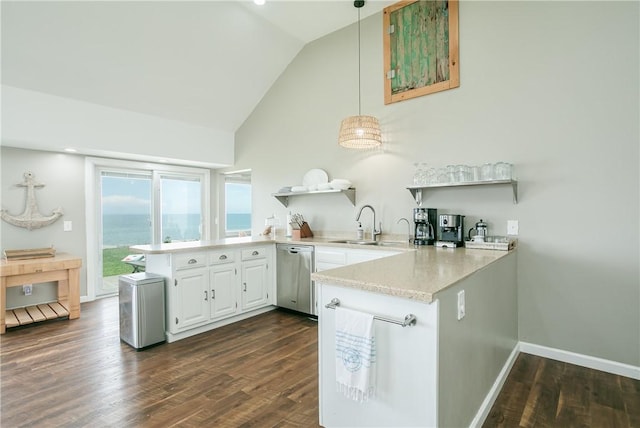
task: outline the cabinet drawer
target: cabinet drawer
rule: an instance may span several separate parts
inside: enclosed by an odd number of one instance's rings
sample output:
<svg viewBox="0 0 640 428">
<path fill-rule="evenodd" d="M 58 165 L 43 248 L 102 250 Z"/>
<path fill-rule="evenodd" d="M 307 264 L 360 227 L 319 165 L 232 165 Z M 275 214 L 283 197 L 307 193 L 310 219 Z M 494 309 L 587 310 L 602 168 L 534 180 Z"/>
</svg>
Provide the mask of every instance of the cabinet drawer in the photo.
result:
<svg viewBox="0 0 640 428">
<path fill-rule="evenodd" d="M 199 267 L 206 266 L 206 253 L 193 253 L 191 254 L 183 254 L 175 255 L 175 269 L 178 270 L 194 268 Z"/>
<path fill-rule="evenodd" d="M 267 247 L 263 247 L 261 248 L 253 248 L 242 250 L 242 260 L 249 260 L 265 258 L 267 255 L 268 248 Z"/>
<path fill-rule="evenodd" d="M 209 254 L 209 263 L 214 265 L 228 263 L 233 263 L 236 257 L 234 251 L 216 251 Z"/>
<path fill-rule="evenodd" d="M 315 258 L 317 263 L 327 263 L 331 264 L 346 265 L 347 261 L 346 251 L 341 250 L 319 249 L 316 248 Z"/>
</svg>

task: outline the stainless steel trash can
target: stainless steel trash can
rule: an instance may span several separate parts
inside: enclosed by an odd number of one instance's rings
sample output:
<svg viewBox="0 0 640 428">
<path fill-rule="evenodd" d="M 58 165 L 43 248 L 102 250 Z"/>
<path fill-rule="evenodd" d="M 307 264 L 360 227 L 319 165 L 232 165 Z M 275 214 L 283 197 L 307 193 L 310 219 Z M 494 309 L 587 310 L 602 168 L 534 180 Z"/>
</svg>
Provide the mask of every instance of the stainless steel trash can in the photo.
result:
<svg viewBox="0 0 640 428">
<path fill-rule="evenodd" d="M 119 276 L 119 313 L 120 339 L 139 350 L 165 341 L 165 282 L 164 277 L 144 272 Z"/>
</svg>

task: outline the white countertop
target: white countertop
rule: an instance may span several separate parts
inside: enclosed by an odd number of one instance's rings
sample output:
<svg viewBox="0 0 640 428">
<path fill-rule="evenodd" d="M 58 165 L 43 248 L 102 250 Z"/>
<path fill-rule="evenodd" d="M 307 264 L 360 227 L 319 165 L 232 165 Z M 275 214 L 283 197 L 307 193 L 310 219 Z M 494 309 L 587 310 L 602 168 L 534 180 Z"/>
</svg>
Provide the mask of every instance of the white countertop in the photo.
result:
<svg viewBox="0 0 640 428">
<path fill-rule="evenodd" d="M 319 283 L 326 283 L 405 298 L 431 303 L 437 293 L 443 290 L 511 253 L 506 251 L 485 250 L 458 248 L 454 249 L 438 248 L 431 246 L 423 246 L 414 251 L 406 252 L 376 260 L 342 267 L 312 274 L 312 279 Z"/>
<path fill-rule="evenodd" d="M 286 243 L 302 245 L 323 245 L 362 249 L 385 250 L 398 250 L 402 251 L 413 250 L 415 246 L 407 244 L 402 244 L 391 246 L 383 246 L 339 243 L 333 242 L 339 239 L 333 238 L 322 238 L 314 237 L 295 240 L 291 238 L 282 237 L 275 240 L 260 236 L 258 237 L 238 237 L 215 240 L 203 241 L 192 241 L 171 243 L 167 243 L 152 245 L 137 245 L 129 247 L 131 251 L 149 254 L 157 254 L 207 250 L 232 247 L 243 247 L 257 245 L 262 245 Z"/>
<path fill-rule="evenodd" d="M 284 243 L 331 246 L 372 250 L 399 250 L 403 253 L 375 260 L 323 271 L 311 274 L 315 282 L 331 284 L 431 303 L 437 293 L 443 290 L 496 261 L 512 253 L 512 251 L 504 251 L 458 248 L 454 249 L 429 246 L 416 246 L 405 244 L 394 246 L 383 246 L 335 243 L 336 238 L 305 238 L 298 240 L 287 238 L 271 239 L 263 237 L 241 237 L 207 241 L 196 241 L 150 245 L 141 245 L 129 247 L 133 251 L 151 254 L 170 253 Z"/>
</svg>

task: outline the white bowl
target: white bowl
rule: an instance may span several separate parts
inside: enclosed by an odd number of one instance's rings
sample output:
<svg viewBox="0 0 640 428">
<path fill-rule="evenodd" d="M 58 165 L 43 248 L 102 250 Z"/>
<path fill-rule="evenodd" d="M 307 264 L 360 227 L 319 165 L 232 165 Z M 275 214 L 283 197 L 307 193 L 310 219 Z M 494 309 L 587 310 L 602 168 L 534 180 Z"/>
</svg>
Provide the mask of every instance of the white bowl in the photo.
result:
<svg viewBox="0 0 640 428">
<path fill-rule="evenodd" d="M 336 178 L 331 181 L 333 183 L 346 183 L 350 185 L 352 185 L 351 184 L 350 180 L 344 179 L 340 179 Z"/>
<path fill-rule="evenodd" d="M 351 185 L 351 183 L 349 182 L 335 182 L 335 180 L 330 183 L 330 184 L 333 189 L 344 190 L 348 189 Z"/>
</svg>

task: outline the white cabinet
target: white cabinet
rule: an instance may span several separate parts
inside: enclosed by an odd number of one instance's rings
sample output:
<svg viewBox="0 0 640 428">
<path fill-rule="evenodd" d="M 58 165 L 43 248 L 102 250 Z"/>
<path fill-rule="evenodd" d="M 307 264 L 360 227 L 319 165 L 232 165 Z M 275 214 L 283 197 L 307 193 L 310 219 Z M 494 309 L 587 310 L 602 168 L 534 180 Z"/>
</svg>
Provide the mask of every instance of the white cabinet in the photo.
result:
<svg viewBox="0 0 640 428">
<path fill-rule="evenodd" d="M 347 252 L 345 248 L 317 246 L 315 248 L 315 267 L 317 272 L 343 266 L 347 265 Z"/>
<path fill-rule="evenodd" d="M 269 265 L 267 256 L 268 252 L 266 249 L 260 249 L 254 248 L 242 251 L 242 264 L 241 271 L 242 285 L 241 308 L 243 311 L 261 307 L 269 303 Z"/>
<path fill-rule="evenodd" d="M 385 257 L 399 253 L 399 251 L 385 250 L 372 250 L 335 247 L 316 246 L 315 251 L 315 264 L 317 272 L 324 270 L 330 269 Z"/>
<path fill-rule="evenodd" d="M 205 249 L 191 253 L 178 253 L 146 254 L 147 271 L 165 276 L 167 285 L 166 303 L 167 323 L 167 340 L 170 342 L 196 334 L 242 319 L 252 316 L 270 309 L 274 294 L 271 290 L 275 283 L 269 266 L 273 264 L 273 245 L 261 245 L 256 247 L 242 248 L 228 248 L 210 251 Z"/>
<path fill-rule="evenodd" d="M 238 272 L 235 264 L 213 266 L 210 271 L 211 314 L 211 319 L 213 320 L 236 314 L 237 308 Z"/>
<path fill-rule="evenodd" d="M 211 266 L 210 271 L 210 316 L 212 320 L 216 320 L 233 315 L 238 311 L 238 294 L 239 286 L 238 265 L 236 261 L 236 253 L 233 251 L 217 251 L 211 253 L 209 258 Z"/>
<path fill-rule="evenodd" d="M 179 332 L 207 322 L 209 318 L 209 292 L 208 288 L 209 280 L 204 256 L 196 254 L 187 254 L 176 257 L 174 280 L 169 282 L 170 289 L 168 295 L 170 300 L 168 325 L 170 332 Z"/>
<path fill-rule="evenodd" d="M 326 284 L 318 286 L 319 318 L 319 409 L 320 425 L 326 427 L 348 426 L 353 427 L 387 426 L 400 427 L 434 427 L 438 425 L 437 412 L 437 385 L 438 328 L 437 323 L 438 301 L 428 304 L 407 299 Z M 417 324 L 406 328 L 380 320 L 375 320 L 376 371 L 375 396 L 368 401 L 360 402 L 349 399 L 336 389 L 336 365 L 341 364 L 342 359 L 336 347 L 335 310 L 325 307 L 334 298 L 339 299 L 341 306 L 390 318 L 401 320 L 410 313 L 417 317 Z"/>
</svg>

